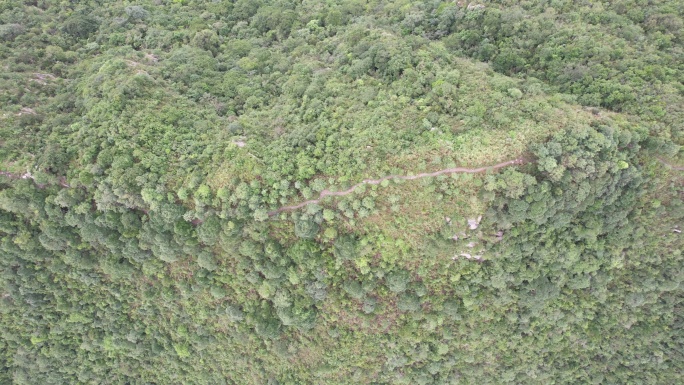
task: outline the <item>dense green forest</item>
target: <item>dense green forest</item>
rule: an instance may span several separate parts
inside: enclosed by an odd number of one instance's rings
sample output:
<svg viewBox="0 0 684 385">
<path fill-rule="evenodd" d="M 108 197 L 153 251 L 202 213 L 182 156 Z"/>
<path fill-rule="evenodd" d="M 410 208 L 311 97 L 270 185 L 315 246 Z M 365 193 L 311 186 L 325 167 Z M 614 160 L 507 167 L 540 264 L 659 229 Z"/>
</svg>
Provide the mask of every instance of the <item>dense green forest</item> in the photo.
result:
<svg viewBox="0 0 684 385">
<path fill-rule="evenodd" d="M 684 2 L 668 0 L 570 1 L 251 0 L 31 1 L 0 1 L 0 384 L 678 384 L 684 376 L 684 201 Z"/>
</svg>

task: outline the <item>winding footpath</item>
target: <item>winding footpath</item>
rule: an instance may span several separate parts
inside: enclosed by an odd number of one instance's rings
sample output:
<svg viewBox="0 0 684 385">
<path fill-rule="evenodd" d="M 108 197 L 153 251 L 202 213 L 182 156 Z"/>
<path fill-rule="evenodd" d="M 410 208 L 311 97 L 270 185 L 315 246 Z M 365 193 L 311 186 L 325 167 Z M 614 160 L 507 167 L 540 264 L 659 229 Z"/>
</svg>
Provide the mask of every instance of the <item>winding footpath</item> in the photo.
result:
<svg viewBox="0 0 684 385">
<path fill-rule="evenodd" d="M 34 181 L 37 187 L 42 189 L 47 185 L 35 182 L 35 177 L 29 172 L 22 174 L 17 174 L 6 171 L 0 171 L 0 176 L 4 176 L 13 179 L 30 179 Z M 62 187 L 68 188 L 71 186 L 66 183 L 66 177 L 59 177 L 59 185 Z"/>
<path fill-rule="evenodd" d="M 300 203 L 281 207 L 268 213 L 270 217 L 282 212 L 295 210 L 311 204 L 317 204 L 323 199 L 330 196 L 345 196 L 351 194 L 360 186 L 365 184 L 372 185 L 377 185 L 386 180 L 396 179 L 403 180 L 413 180 L 430 177 L 435 177 L 440 175 L 458 173 L 467 173 L 472 174 L 484 172 L 488 170 L 497 170 L 505 167 L 524 164 L 529 162 L 521 157 L 494 165 L 475 168 L 457 167 L 444 169 L 433 172 L 429 172 L 412 175 L 390 175 L 377 179 L 365 179 L 345 190 L 339 191 L 333 191 L 326 189 L 322 191 L 317 198 L 304 201 Z M 5 171 L 0 171 L 0 176 L 4 176 L 13 179 L 34 179 L 33 175 L 28 172 L 24 174 L 17 174 Z M 680 171 L 684 171 L 684 167 L 673 165 L 658 157 L 659 161 L 672 169 Z M 59 181 L 59 185 L 66 188 L 70 187 L 65 178 L 60 176 Z M 45 188 L 44 184 L 36 184 L 40 188 Z"/>
<path fill-rule="evenodd" d="M 670 163 L 659 157 L 657 159 L 663 164 L 669 167 L 674 170 L 680 171 L 684 171 L 684 167 L 674 165 Z"/>
<path fill-rule="evenodd" d="M 412 175 L 390 175 L 377 179 L 365 179 L 345 190 L 341 191 L 337 191 L 323 190 L 320 194 L 318 198 L 305 201 L 298 204 L 286 206 L 280 208 L 274 211 L 269 212 L 268 215 L 272 216 L 282 212 L 295 210 L 309 205 L 318 203 L 324 198 L 330 196 L 344 196 L 352 193 L 355 189 L 364 184 L 373 185 L 377 185 L 386 180 L 394 179 L 407 180 L 414 180 L 429 177 L 433 177 L 446 174 L 459 173 L 471 173 L 469 174 L 480 173 L 489 170 L 496 170 L 505 167 L 524 164 L 526 160 L 518 158 L 494 165 L 476 168 L 467 168 L 461 167 L 449 168 L 429 173 L 423 173 Z"/>
</svg>

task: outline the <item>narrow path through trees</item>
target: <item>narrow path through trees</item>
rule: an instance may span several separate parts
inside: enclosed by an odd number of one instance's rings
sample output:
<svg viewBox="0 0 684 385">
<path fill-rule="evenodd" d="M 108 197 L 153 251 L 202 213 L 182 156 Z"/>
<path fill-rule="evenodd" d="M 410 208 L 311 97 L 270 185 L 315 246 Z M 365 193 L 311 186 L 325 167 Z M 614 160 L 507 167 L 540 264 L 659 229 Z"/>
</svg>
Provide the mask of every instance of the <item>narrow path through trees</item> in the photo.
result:
<svg viewBox="0 0 684 385">
<path fill-rule="evenodd" d="M 292 211 L 309 205 L 318 203 L 324 198 L 330 196 L 344 196 L 353 193 L 355 189 L 364 184 L 373 185 L 377 185 L 386 180 L 394 179 L 407 180 L 414 180 L 423 178 L 455 173 L 480 173 L 489 170 L 495 170 L 514 165 L 521 165 L 528 162 L 522 158 L 517 158 L 512 160 L 506 161 L 495 165 L 476 168 L 469 168 L 461 167 L 449 168 L 427 173 L 421 173 L 413 175 L 390 175 L 377 179 L 365 179 L 343 191 L 331 191 L 327 189 L 321 191 L 318 198 L 307 200 L 297 204 L 285 206 L 273 211 L 268 212 L 269 217 L 285 211 Z M 5 171 L 0 171 L 0 176 L 5 176 L 12 179 L 34 179 L 30 173 L 20 174 L 16 174 Z M 657 159 L 665 165 L 675 170 L 684 171 L 684 167 L 672 165 L 659 157 Z M 66 178 L 60 177 L 59 182 L 60 186 L 67 188 L 71 187 L 66 182 Z M 39 189 L 46 186 L 38 184 Z"/>
<path fill-rule="evenodd" d="M 298 209 L 308 205 L 318 203 L 324 198 L 330 196 L 344 196 L 350 194 L 358 187 L 364 184 L 375 185 L 379 184 L 386 180 L 392 179 L 411 180 L 419 179 L 429 177 L 433 177 L 445 174 L 460 173 L 478 173 L 490 170 L 496 170 L 508 166 L 525 164 L 524 158 L 517 158 L 494 165 L 475 168 L 469 168 L 461 167 L 449 168 L 429 173 L 421 173 L 413 175 L 391 175 L 376 179 L 366 179 L 358 183 L 343 191 L 337 191 L 323 190 L 320 194 L 318 198 L 305 201 L 298 204 L 281 207 L 277 210 L 269 212 L 268 215 L 272 216 L 284 211 L 290 211 Z"/>
<path fill-rule="evenodd" d="M 670 163 L 659 157 L 657 159 L 663 164 L 671 168 L 672 169 L 680 171 L 684 171 L 684 167 L 674 165 Z"/>
<path fill-rule="evenodd" d="M 33 175 L 29 172 L 22 174 L 17 174 L 6 171 L 0 171 L 0 176 L 5 176 L 11 179 L 30 179 L 34 181 L 39 188 L 44 188 L 46 184 L 36 183 Z M 59 177 L 59 185 L 66 188 L 70 188 L 70 185 L 66 183 L 66 177 Z"/>
</svg>

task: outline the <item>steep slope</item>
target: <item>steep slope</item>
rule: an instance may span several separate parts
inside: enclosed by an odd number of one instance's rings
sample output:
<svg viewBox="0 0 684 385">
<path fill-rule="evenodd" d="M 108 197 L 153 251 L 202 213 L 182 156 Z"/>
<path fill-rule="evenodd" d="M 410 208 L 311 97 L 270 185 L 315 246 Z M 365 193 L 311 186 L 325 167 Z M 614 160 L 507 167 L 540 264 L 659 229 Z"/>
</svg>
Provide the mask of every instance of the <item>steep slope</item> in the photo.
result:
<svg viewBox="0 0 684 385">
<path fill-rule="evenodd" d="M 359 2 L 258 2 L 250 1 L 199 3 L 188 1 L 119 3 L 7 2 L 0 6 L 0 112 L 0 383 L 290 384 L 313 383 L 415 384 L 476 383 L 677 383 L 684 369 L 682 318 L 682 176 L 676 168 L 681 156 L 681 10 L 668 2 L 656 2 L 649 8 L 622 1 L 602 7 L 563 2 L 543 6 L 525 3 Z"/>
</svg>

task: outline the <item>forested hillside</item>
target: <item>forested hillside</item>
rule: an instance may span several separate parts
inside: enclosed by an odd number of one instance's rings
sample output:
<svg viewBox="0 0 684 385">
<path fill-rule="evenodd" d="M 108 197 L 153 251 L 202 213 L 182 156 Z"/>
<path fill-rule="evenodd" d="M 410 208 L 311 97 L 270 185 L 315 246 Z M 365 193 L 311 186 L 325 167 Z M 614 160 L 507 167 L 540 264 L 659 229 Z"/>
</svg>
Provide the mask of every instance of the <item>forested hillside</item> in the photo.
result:
<svg viewBox="0 0 684 385">
<path fill-rule="evenodd" d="M 333 0 L 319 1 L 261 0 L 7 1 L 0 3 L 0 384 L 677 384 L 684 375 L 684 260 L 682 256 L 684 135 L 684 4 L 680 1 L 429 1 Z"/>
</svg>

